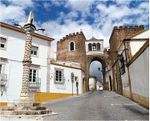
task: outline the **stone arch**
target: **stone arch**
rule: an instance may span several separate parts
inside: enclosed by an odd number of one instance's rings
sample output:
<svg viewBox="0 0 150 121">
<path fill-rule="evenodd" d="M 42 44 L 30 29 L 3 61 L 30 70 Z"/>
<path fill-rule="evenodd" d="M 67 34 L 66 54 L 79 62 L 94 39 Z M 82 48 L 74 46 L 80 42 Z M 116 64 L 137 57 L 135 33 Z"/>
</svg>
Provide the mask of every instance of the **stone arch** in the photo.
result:
<svg viewBox="0 0 150 121">
<path fill-rule="evenodd" d="M 89 87 L 88 82 L 89 82 L 89 78 L 90 64 L 94 61 L 98 61 L 102 64 L 102 68 L 103 72 L 102 70 L 103 76 L 103 87 L 104 91 L 106 88 L 106 84 L 105 73 L 105 69 L 106 65 L 105 56 L 103 55 L 88 55 L 87 58 L 87 70 L 86 68 L 87 72 L 87 75 L 86 73 L 87 77 L 87 87 Z"/>
</svg>

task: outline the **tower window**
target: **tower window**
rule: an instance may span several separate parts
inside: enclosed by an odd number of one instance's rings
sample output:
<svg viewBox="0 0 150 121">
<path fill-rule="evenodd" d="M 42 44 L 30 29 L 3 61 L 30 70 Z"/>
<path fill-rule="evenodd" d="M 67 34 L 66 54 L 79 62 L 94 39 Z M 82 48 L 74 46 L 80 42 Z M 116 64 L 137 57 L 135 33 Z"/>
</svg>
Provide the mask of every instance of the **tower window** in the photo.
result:
<svg viewBox="0 0 150 121">
<path fill-rule="evenodd" d="M 96 44 L 94 42 L 92 46 L 92 51 L 96 51 Z"/>
<path fill-rule="evenodd" d="M 88 50 L 91 51 L 92 51 L 92 44 L 90 42 L 88 45 Z"/>
<path fill-rule="evenodd" d="M 76 43 L 72 42 L 70 44 L 70 51 L 75 51 L 75 44 Z"/>
<path fill-rule="evenodd" d="M 101 48 L 100 45 L 101 47 L 100 43 L 97 43 L 97 51 L 100 51 L 101 49 Z"/>
</svg>

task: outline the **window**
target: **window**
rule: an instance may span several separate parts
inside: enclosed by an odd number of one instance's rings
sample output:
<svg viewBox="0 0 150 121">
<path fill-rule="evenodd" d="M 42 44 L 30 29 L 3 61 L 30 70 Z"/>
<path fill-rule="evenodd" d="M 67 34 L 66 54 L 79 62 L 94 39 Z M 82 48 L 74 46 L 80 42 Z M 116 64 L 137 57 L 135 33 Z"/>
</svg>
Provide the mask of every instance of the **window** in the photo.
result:
<svg viewBox="0 0 150 121">
<path fill-rule="evenodd" d="M 30 69 L 29 80 L 29 82 L 31 82 L 35 83 L 36 81 L 37 74 L 37 70 L 35 69 Z"/>
<path fill-rule="evenodd" d="M 6 38 L 2 37 L 0 37 L 0 48 L 2 49 L 6 49 Z"/>
<path fill-rule="evenodd" d="M 100 51 L 101 48 L 100 45 L 101 47 L 100 43 L 97 43 L 97 51 Z"/>
<path fill-rule="evenodd" d="M 92 46 L 92 51 L 96 51 L 96 44 L 94 42 Z"/>
<path fill-rule="evenodd" d="M 63 70 L 61 69 L 55 68 L 55 83 L 63 83 L 64 81 L 64 77 Z"/>
<path fill-rule="evenodd" d="M 34 56 L 38 56 L 38 47 L 34 46 L 32 46 L 31 51 L 31 55 Z"/>
<path fill-rule="evenodd" d="M 75 44 L 76 43 L 72 42 L 70 44 L 70 51 L 75 51 Z"/>
<path fill-rule="evenodd" d="M 92 51 L 92 44 L 90 42 L 88 45 L 88 50 L 91 51 Z"/>
</svg>

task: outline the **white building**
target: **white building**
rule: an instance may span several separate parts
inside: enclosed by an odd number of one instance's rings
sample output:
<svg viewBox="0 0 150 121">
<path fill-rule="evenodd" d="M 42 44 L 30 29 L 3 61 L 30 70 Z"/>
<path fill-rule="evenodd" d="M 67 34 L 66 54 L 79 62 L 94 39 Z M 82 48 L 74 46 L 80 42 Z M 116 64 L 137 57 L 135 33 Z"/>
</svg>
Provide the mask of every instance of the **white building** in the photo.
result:
<svg viewBox="0 0 150 121">
<path fill-rule="evenodd" d="M 145 30 L 134 36 L 131 38 L 123 41 L 125 43 L 120 46 L 120 50 L 118 54 L 123 56 L 120 59 L 120 63 L 121 77 L 122 81 L 123 95 L 124 95 L 130 98 L 146 107 L 149 107 L 149 30 Z M 126 49 L 127 48 L 129 49 Z"/>
<path fill-rule="evenodd" d="M 25 33 L 22 29 L 4 23 L 0 23 L 0 74 L 0 92 L 1 90 L 0 102 L 8 102 L 15 101 L 19 100 L 22 84 L 23 65 L 22 63 L 24 54 L 25 42 Z M 30 71 L 29 83 L 30 91 L 39 91 L 44 92 L 47 90 L 46 87 L 47 81 L 49 80 L 47 74 L 49 70 L 48 61 L 48 60 L 50 56 L 50 46 L 51 42 L 53 39 L 49 37 L 35 33 L 33 35 L 32 48 L 31 52 L 32 58 L 32 63 Z"/>
<path fill-rule="evenodd" d="M 82 79 L 83 73 L 79 64 L 78 63 L 68 62 L 60 62 L 52 61 L 52 58 L 55 58 L 55 54 L 53 54 L 50 50 L 52 38 L 39 34 L 35 33 L 33 34 L 32 43 L 32 48 L 31 53 L 32 59 L 32 63 L 30 71 L 29 82 L 29 88 L 32 98 L 34 98 L 35 102 L 43 102 L 55 99 L 73 95 L 77 94 L 77 90 L 79 95 L 83 92 L 82 88 L 83 84 L 82 83 Z M 4 23 L 0 23 L 0 78 L 0 104 L 3 105 L 7 104 L 9 102 L 15 102 L 19 101 L 22 86 L 23 64 L 22 62 L 23 60 L 25 44 L 25 32 L 20 28 L 10 25 Z M 73 82 L 72 84 L 71 77 L 71 73 L 74 73 Z M 78 85 L 77 87 L 76 83 L 77 81 Z"/>
<path fill-rule="evenodd" d="M 81 94 L 83 93 L 83 79 L 82 81 L 84 75 L 82 74 L 84 74 L 81 68 L 81 65 L 79 63 L 71 62 L 52 61 L 50 63 L 50 71 L 51 76 L 50 87 L 51 85 L 49 92 L 58 93 L 60 93 L 77 94 L 77 90 L 78 88 L 78 93 Z"/>
</svg>

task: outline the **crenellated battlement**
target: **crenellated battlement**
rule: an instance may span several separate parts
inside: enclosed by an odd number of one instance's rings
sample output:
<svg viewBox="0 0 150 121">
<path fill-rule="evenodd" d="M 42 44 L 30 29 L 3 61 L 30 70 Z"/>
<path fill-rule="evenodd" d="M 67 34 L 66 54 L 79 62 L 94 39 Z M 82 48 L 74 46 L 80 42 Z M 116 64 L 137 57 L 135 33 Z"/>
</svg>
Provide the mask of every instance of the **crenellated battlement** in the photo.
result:
<svg viewBox="0 0 150 121">
<path fill-rule="evenodd" d="M 71 33 L 67 35 L 61 39 L 59 40 L 61 41 L 57 41 L 59 42 L 57 43 L 62 42 L 71 37 L 79 36 L 80 35 L 84 35 L 82 31 L 74 33 Z"/>
<path fill-rule="evenodd" d="M 137 29 L 144 28 L 144 25 L 138 25 L 140 26 L 136 25 L 126 25 L 124 26 L 114 26 L 114 29 Z"/>
</svg>

